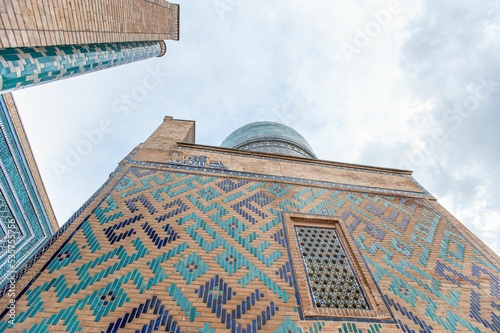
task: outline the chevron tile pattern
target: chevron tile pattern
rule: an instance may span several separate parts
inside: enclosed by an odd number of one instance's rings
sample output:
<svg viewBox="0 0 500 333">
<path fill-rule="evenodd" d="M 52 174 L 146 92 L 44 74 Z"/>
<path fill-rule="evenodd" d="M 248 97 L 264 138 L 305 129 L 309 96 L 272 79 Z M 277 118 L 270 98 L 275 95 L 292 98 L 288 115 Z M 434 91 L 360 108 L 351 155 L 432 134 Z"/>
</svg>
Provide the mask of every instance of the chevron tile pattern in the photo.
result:
<svg viewBox="0 0 500 333">
<path fill-rule="evenodd" d="M 20 332 L 241 332 L 313 333 L 322 332 L 500 332 L 500 269 L 482 254 L 482 249 L 474 245 L 425 200 L 262 181 L 137 168 L 130 168 L 88 218 L 80 222 L 78 229 L 50 259 L 44 271 L 18 299 L 15 329 Z M 389 320 L 370 319 L 354 321 L 350 318 L 327 317 L 307 318 L 303 316 L 301 298 L 310 296 L 297 294 L 295 272 L 307 267 L 292 264 L 281 212 L 290 212 L 331 216 L 345 226 L 379 289 L 381 298 L 393 315 Z M 0 332 L 11 328 L 5 311 L 0 324 Z M 369 307 L 364 298 L 358 296 L 357 303 L 345 303 Z M 345 281 L 356 281 L 352 271 Z M 338 250 L 338 260 L 347 254 Z M 316 241 L 312 236 L 307 238 L 307 243 Z M 319 304 L 329 299 L 318 297 Z"/>
</svg>

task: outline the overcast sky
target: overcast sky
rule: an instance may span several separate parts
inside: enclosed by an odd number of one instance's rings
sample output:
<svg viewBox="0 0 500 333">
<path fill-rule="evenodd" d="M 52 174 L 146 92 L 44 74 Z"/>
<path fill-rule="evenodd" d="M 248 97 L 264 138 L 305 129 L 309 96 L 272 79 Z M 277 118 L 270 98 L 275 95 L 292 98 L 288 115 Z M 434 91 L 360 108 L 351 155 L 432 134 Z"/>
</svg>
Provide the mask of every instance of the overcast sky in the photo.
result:
<svg viewBox="0 0 500 333">
<path fill-rule="evenodd" d="M 408 169 L 413 170 L 415 178 L 447 208 L 496 252 L 500 254 L 500 183 L 498 167 L 500 163 L 499 133 L 500 115 L 500 0 L 382 1 L 344 0 L 288 1 L 210 0 L 202 2 L 181 1 L 180 42 L 167 41 L 168 53 L 162 57 L 19 91 L 14 94 L 52 204 L 60 225 L 104 182 L 120 160 L 159 125 L 165 115 L 196 121 L 196 143 L 218 146 L 231 131 L 247 123 L 262 120 L 278 121 L 294 128 L 308 140 L 320 159 Z M 80 159 L 73 158 L 70 168 L 62 168 L 71 152 L 79 149 L 87 154 Z M 94 143 L 89 147 L 82 143 L 92 134 Z"/>
</svg>

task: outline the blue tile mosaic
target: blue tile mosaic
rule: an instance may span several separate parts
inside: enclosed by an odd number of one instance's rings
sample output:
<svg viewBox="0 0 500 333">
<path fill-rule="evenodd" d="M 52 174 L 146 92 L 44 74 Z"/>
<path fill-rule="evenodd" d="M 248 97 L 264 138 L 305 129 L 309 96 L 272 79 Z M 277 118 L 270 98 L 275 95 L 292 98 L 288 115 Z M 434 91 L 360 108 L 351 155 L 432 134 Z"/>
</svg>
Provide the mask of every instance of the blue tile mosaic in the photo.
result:
<svg viewBox="0 0 500 333">
<path fill-rule="evenodd" d="M 22 148 L 21 143 L 9 114 L 4 96 L 0 96 L 0 219 L 0 288 L 6 284 L 6 274 L 15 275 L 18 271 L 54 232 L 53 228 L 43 204 Z M 10 240 L 14 250 L 10 252 L 15 255 L 14 266 L 7 265 L 8 248 L 7 244 Z"/>
<path fill-rule="evenodd" d="M 13 280 L 17 282 L 20 278 L 24 276 L 28 271 L 41 257 L 59 238 L 80 216 L 85 210 L 106 187 L 109 183 L 115 176 L 124 166 L 118 166 L 115 171 L 111 173 L 108 179 L 70 218 L 66 223 L 62 226 L 40 247 L 34 251 L 30 258 L 21 265 L 13 276 L 12 275 Z M 4 286 L 0 288 L 0 298 L 4 296 L 9 290 L 8 286 L 4 284 Z M 83 219 L 83 223 L 85 223 L 89 216 L 88 216 Z M 27 289 L 31 285 L 32 281 L 27 285 Z"/>
<path fill-rule="evenodd" d="M 59 330 L 76 331 L 82 328 L 81 315 L 96 316 L 96 329 L 104 332 L 125 331 L 215 332 L 219 331 L 242 332 L 361 332 L 366 333 L 385 332 L 386 323 L 405 332 L 449 331 L 453 333 L 493 331 L 497 330 L 500 293 L 497 265 L 469 242 L 422 200 L 328 189 L 255 180 L 197 175 L 193 172 L 169 172 L 133 168 L 127 170 L 89 216 L 82 217 L 81 226 L 50 259 L 44 275 L 19 297 L 30 303 L 28 310 L 18 314 L 18 325 L 34 330 L 50 331 L 56 323 Z M 369 270 L 380 289 L 382 299 L 393 311 L 387 319 L 319 317 L 302 316 L 294 271 L 281 217 L 284 209 L 310 215 L 312 209 L 319 214 L 327 207 L 350 232 Z M 449 230 L 449 236 L 441 248 L 447 250 L 440 257 L 439 247 L 420 261 L 427 243 L 444 239 L 436 230 Z M 335 253 L 335 240 L 326 238 L 316 251 L 309 251 L 309 259 L 324 260 L 318 254 L 332 246 Z M 337 266 L 321 263 L 325 268 L 332 267 L 332 272 L 347 273 L 340 261 L 346 252 L 338 250 Z M 58 313 L 47 313 L 46 304 L 51 300 L 59 303 Z M 467 269 L 461 269 L 444 258 L 460 261 L 468 259 Z M 118 235 L 129 233 L 133 228 L 136 233 L 120 239 Z M 355 279 L 343 278 L 344 286 Z M 5 321 L 0 321 L 0 331 L 7 326 Z M 455 241 L 465 245 L 464 253 Z M 113 314 L 121 306 L 120 316 Z M 405 216 L 413 216 L 407 224 Z"/>
</svg>

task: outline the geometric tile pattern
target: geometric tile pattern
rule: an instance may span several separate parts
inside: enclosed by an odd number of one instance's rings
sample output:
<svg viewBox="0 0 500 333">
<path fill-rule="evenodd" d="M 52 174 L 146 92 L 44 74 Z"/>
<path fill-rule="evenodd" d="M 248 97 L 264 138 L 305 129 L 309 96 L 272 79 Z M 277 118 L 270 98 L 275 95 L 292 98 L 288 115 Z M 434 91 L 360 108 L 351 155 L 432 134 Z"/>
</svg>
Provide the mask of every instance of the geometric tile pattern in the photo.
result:
<svg viewBox="0 0 500 333">
<path fill-rule="evenodd" d="M 91 197 L 78 209 L 72 215 L 52 236 L 41 240 L 41 246 L 30 248 L 33 254 L 30 256 L 26 256 L 26 261 L 20 263 L 21 267 L 10 277 L 16 281 L 17 281 L 23 277 L 30 269 L 43 255 L 46 251 L 50 249 L 57 240 L 65 233 L 67 229 L 71 227 L 75 221 L 81 224 L 81 215 L 94 201 L 107 187 L 117 173 L 119 173 L 123 168 L 123 166 L 118 166 L 110 175 L 101 187 L 97 189 Z M 0 290 L 0 298 L 5 296 L 9 291 L 9 285 L 5 284 Z M 22 252 L 27 247 L 17 247 L 16 251 Z M 93 242 L 92 245 L 99 247 L 99 244 Z M 93 235 L 87 235 L 91 237 Z M 82 229 L 85 224 L 83 224 Z"/>
<path fill-rule="evenodd" d="M 158 56 L 161 50 L 160 43 L 156 41 L 144 41 L 142 42 L 132 42 L 52 46 L 38 47 L 8 48 L 0 50 L 0 91 L 5 91 L 74 76 Z"/>
<path fill-rule="evenodd" d="M 324 228 L 301 226 L 296 226 L 295 229 L 305 269 L 314 306 L 321 308 L 368 309 L 369 307 L 352 267 L 334 228 Z"/>
<path fill-rule="evenodd" d="M 6 98 L 0 95 L 0 233 L 0 288 L 7 284 L 7 274 L 14 275 L 33 255 L 54 232 L 52 225 L 47 213 L 28 163 L 29 157 L 25 156 L 20 137 L 17 133 L 12 119 L 7 108 Z M 12 261 L 8 260 L 10 254 L 14 256 Z M 11 268 L 9 262 L 14 263 Z M 15 251 L 9 251 L 9 247 Z"/>
<path fill-rule="evenodd" d="M 124 171 L 116 186 L 103 194 L 104 198 L 71 236 L 55 253 L 39 276 L 17 299 L 15 329 L 19 331 L 118 332 L 287 332 L 303 333 L 336 332 L 500 332 L 500 304 L 499 265 L 482 254 L 482 248 L 471 243 L 465 235 L 442 216 L 425 199 L 393 196 L 298 184 L 293 185 L 258 179 L 219 176 L 133 167 Z M 299 214 L 316 214 L 338 220 L 361 254 L 359 264 L 367 267 L 379 289 L 383 301 L 393 314 L 390 320 L 339 318 L 334 316 L 309 318 L 302 315 L 302 303 L 297 294 L 296 269 L 287 251 L 288 243 L 282 217 L 284 211 Z M 5 310 L 0 321 L 0 332 L 10 327 Z M 332 259 L 328 266 L 348 270 L 349 266 L 334 266 Z M 337 243 L 330 241 L 328 246 L 314 247 L 326 250 Z"/>
</svg>

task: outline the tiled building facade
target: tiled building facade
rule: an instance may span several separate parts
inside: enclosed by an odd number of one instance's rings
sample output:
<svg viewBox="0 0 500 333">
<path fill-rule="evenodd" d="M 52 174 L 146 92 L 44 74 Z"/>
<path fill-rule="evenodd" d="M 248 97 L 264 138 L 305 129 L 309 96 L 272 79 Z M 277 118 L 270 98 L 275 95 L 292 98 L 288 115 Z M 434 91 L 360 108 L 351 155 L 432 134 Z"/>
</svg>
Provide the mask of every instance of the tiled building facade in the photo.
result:
<svg viewBox="0 0 500 333">
<path fill-rule="evenodd" d="M 8 94 L 0 95 L 0 144 L 2 148 L 0 152 L 0 286 L 5 286 L 16 273 L 22 267 L 33 257 L 36 252 L 53 234 L 58 228 L 57 223 L 42 182 L 12 96 Z"/>
<path fill-rule="evenodd" d="M 436 200 L 405 171 L 338 163 L 258 151 L 194 145 L 194 123 L 167 118 L 158 129 L 123 160 L 107 181 L 47 245 L 37 255 L 40 259 L 29 262 L 32 267 L 19 275 L 14 299 L 4 291 L 0 331 L 13 328 L 20 332 L 284 332 L 500 332 L 500 258 L 442 208 Z M 281 154 L 304 147 L 303 142 L 289 133 L 281 140 L 273 139 Z M 15 299 L 15 311 L 7 308 Z"/>
<path fill-rule="evenodd" d="M 59 79 L 82 74 L 165 54 L 166 46 L 163 40 L 179 40 L 179 6 L 163 0 L 121 0 L 59 1 L 53 0 L 43 1 L 25 0 L 23 1 L 8 1 L 0 3 L 0 92 L 7 91 Z"/>
</svg>

